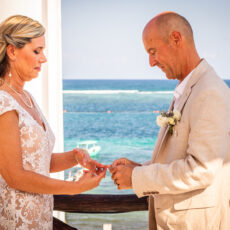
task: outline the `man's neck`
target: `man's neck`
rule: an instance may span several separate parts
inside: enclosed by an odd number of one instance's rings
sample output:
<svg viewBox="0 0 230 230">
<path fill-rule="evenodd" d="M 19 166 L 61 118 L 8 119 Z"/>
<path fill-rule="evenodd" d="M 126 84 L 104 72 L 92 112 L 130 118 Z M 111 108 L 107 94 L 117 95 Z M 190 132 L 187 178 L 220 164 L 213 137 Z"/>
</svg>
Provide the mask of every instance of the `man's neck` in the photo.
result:
<svg viewBox="0 0 230 230">
<path fill-rule="evenodd" d="M 181 79 L 178 80 L 181 82 L 189 75 L 190 71 L 191 72 L 198 66 L 202 59 L 197 55 L 199 54 L 197 54 L 193 57 L 191 57 L 187 58 L 186 62 L 185 62 L 183 70 Z"/>
</svg>

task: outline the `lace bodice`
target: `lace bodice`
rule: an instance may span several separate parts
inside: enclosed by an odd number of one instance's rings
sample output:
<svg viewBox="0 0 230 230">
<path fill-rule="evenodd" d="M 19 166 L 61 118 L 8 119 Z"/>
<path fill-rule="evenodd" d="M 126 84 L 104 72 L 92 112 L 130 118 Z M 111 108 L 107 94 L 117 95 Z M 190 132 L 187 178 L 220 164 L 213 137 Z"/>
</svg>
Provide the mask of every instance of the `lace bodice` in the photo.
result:
<svg viewBox="0 0 230 230">
<path fill-rule="evenodd" d="M 0 174 L 0 230 L 33 230 L 52 230 L 53 195 L 30 193 L 19 191 L 9 187 Z M 40 115 L 44 122 L 46 130 L 43 129 L 34 119 L 11 95 L 0 89 L 0 116 L 6 112 L 14 110 L 18 113 L 20 134 L 23 165 L 24 169 L 32 171 L 49 177 L 51 153 L 53 149 L 55 138 L 45 118 L 39 108 L 34 99 L 32 100 L 40 113 Z"/>
</svg>

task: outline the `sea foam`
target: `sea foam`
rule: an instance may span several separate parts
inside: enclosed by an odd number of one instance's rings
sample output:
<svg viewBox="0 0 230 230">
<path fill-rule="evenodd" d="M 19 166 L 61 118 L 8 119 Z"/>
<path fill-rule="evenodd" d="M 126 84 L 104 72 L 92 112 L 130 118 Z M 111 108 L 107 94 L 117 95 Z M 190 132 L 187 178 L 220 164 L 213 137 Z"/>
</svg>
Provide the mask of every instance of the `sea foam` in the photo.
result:
<svg viewBox="0 0 230 230">
<path fill-rule="evenodd" d="M 148 91 L 130 90 L 63 90 L 63 93 L 66 94 L 171 94 L 174 92 L 172 91 Z"/>
</svg>

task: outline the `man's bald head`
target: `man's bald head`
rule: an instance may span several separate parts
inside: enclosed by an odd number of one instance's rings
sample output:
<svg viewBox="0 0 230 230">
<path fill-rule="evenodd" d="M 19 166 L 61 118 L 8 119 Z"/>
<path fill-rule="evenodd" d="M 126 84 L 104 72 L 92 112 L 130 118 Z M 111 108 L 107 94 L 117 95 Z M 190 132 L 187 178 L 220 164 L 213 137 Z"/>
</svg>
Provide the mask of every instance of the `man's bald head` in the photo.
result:
<svg viewBox="0 0 230 230">
<path fill-rule="evenodd" d="M 160 68 L 166 75 L 168 79 L 177 79 L 181 81 L 199 64 L 200 58 L 196 50 L 193 37 L 193 32 L 191 27 L 188 21 L 183 17 L 176 13 L 172 12 L 165 12 L 158 15 L 151 20 L 146 26 L 143 32 L 143 40 L 144 46 L 149 56 L 149 62 L 152 67 L 156 66 Z"/>
<path fill-rule="evenodd" d="M 163 12 L 152 19 L 146 26 L 143 32 L 143 36 L 147 31 L 151 33 L 152 30 L 157 30 L 157 32 L 161 39 L 168 41 L 170 34 L 174 31 L 180 32 L 183 37 L 189 42 L 194 42 L 193 37 L 193 32 L 191 26 L 187 20 L 182 16 L 176 13 L 172 12 Z"/>
</svg>

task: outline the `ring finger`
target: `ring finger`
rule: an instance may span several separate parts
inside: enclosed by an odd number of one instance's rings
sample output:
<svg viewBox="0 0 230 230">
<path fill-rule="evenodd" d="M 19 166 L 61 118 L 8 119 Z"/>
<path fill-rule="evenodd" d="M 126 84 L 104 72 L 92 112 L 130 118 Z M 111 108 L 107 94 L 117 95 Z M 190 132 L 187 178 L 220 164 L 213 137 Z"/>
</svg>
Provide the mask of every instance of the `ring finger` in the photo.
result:
<svg viewBox="0 0 230 230">
<path fill-rule="evenodd" d="M 119 183 L 117 179 L 114 180 L 115 185 L 119 186 Z"/>
</svg>

